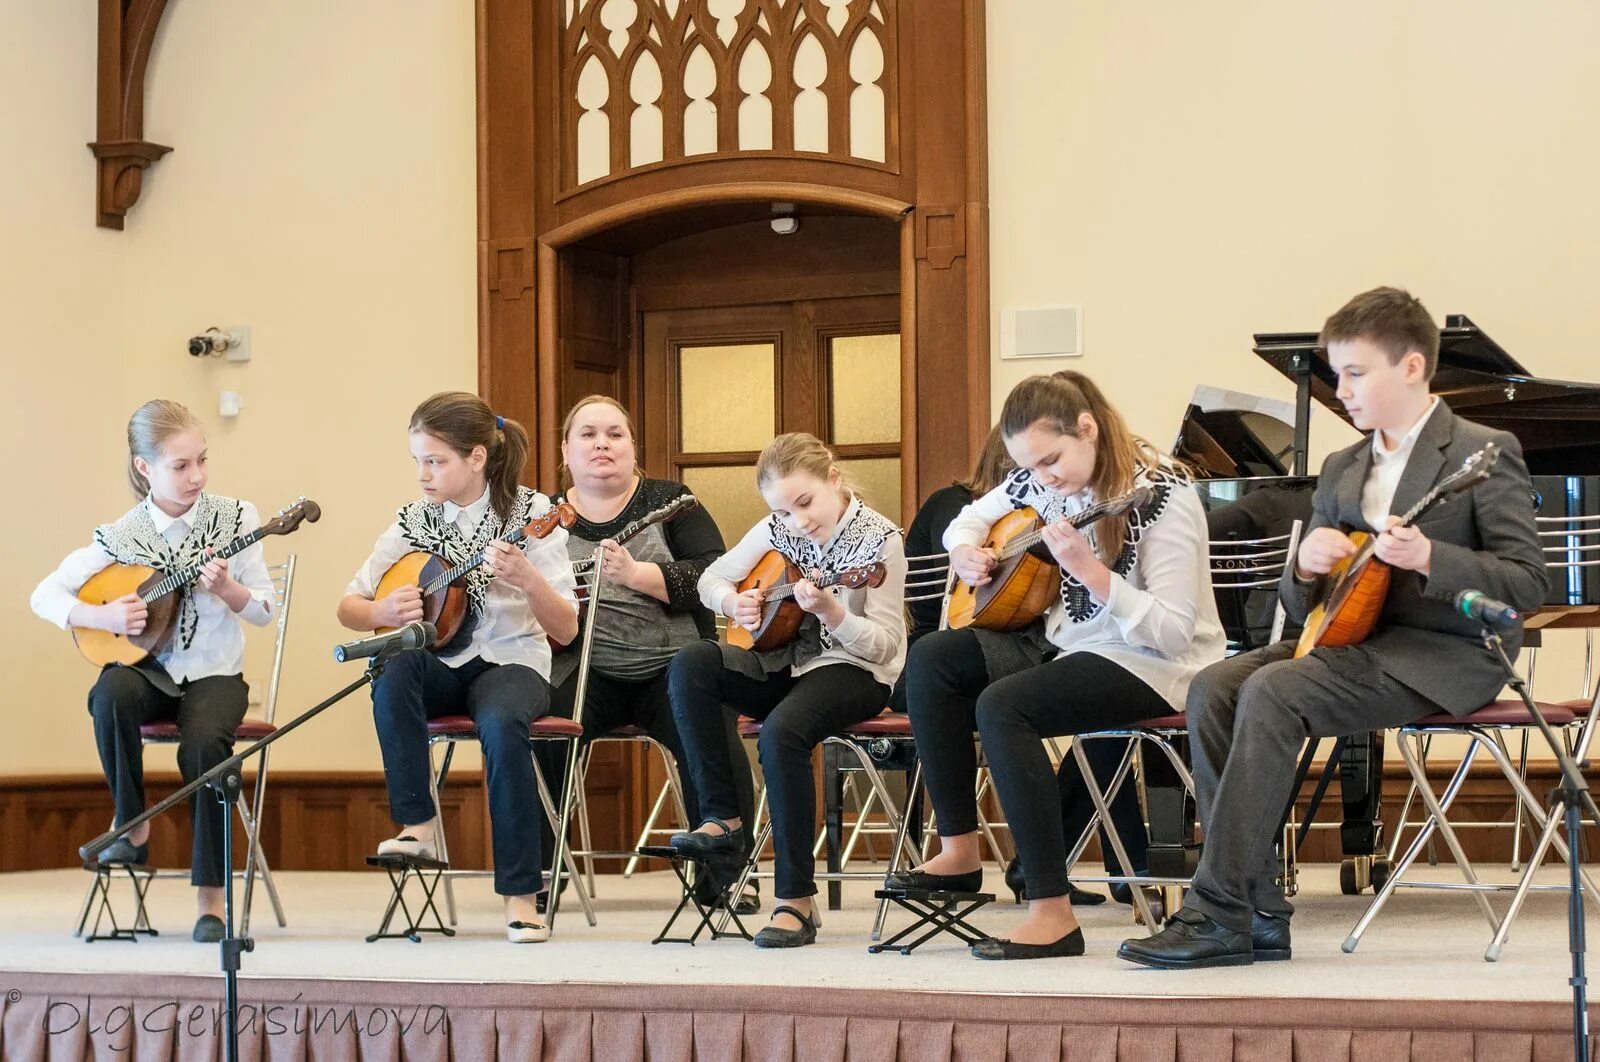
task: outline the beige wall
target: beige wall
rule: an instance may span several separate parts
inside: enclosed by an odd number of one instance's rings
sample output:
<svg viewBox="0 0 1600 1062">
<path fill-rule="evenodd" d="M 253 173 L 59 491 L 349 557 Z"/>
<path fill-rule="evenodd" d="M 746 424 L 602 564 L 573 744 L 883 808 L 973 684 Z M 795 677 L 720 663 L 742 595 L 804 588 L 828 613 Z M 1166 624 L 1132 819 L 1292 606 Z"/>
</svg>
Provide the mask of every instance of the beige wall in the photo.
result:
<svg viewBox="0 0 1600 1062">
<path fill-rule="evenodd" d="M 428 390 L 474 386 L 473 5 L 419 0 L 171 4 L 152 65 L 146 135 L 177 149 L 155 167 L 123 234 L 93 228 L 94 5 L 0 0 L 0 88 L 11 155 L 0 200 L 0 344 L 9 380 L 4 423 L 19 519 L 4 536 L 12 561 L 0 576 L 0 634 L 21 664 L 0 716 L 30 738 L 0 746 L 0 775 L 94 770 L 82 695 L 92 676 L 61 635 L 27 613 L 27 591 L 60 555 L 126 506 L 119 433 L 131 407 L 158 393 L 189 402 L 210 426 L 216 487 L 273 509 L 303 492 L 325 505 L 325 521 L 270 549 L 297 548 L 303 564 L 282 705 L 292 710 L 353 673 L 331 664 L 332 604 L 389 512 L 410 490 L 402 427 L 407 410 Z M 1350 293 L 1383 281 L 1411 286 L 1437 314 L 1466 311 L 1541 375 L 1600 381 L 1590 353 L 1600 311 L 1591 294 L 1600 244 L 1592 182 L 1599 160 L 1600 70 L 1585 50 L 1600 33 L 1600 10 L 1573 0 L 1518 7 L 1475 0 L 1376 3 L 989 0 L 993 307 L 1075 302 L 1086 308 L 1084 369 L 1100 378 L 1139 429 L 1165 445 L 1192 387 L 1201 381 L 1286 397 L 1289 388 L 1248 353 L 1252 331 L 1313 328 Z M 347 703 L 310 735 L 283 745 L 280 769 L 374 768 L 378 763 L 365 700 Z M 207 324 L 252 324 L 257 358 L 248 367 L 192 363 L 180 343 Z M 995 405 L 1016 378 L 1060 363 L 997 361 Z M 215 416 L 217 390 L 241 390 L 247 406 L 236 423 Z M 1328 416 L 1313 431 L 1319 454 L 1351 436 Z"/>
<path fill-rule="evenodd" d="M 213 487 L 275 511 L 302 493 L 319 501 L 327 515 L 292 538 L 269 540 L 269 560 L 292 548 L 302 559 L 279 711 L 291 711 L 358 674 L 332 663 L 328 647 L 345 636 L 331 616 L 338 595 L 393 509 L 413 490 L 403 426 L 413 404 L 434 389 L 476 387 L 473 5 L 430 0 L 257 3 L 229 0 L 169 5 L 151 64 L 145 135 L 176 149 L 152 169 L 124 233 L 94 228 L 92 159 L 84 144 L 94 136 L 95 4 L 0 0 L 0 93 L 19 128 L 0 203 L 0 345 L 10 381 L 4 421 L 23 512 L 5 538 L 14 562 L 0 579 L 0 632 L 23 668 L 0 707 L 8 732 L 31 735 L 0 746 L 0 775 L 95 770 L 83 695 L 93 676 L 62 634 L 31 616 L 25 600 L 34 583 L 68 550 L 131 503 L 122 479 L 123 427 L 133 406 L 158 394 L 186 402 L 210 427 Z M 377 768 L 369 705 L 362 696 L 323 718 L 315 733 L 283 743 L 278 769 Z M 186 336 L 209 325 L 252 325 L 255 359 L 246 366 L 195 362 L 182 349 Z M 241 391 L 246 408 L 235 422 L 217 417 L 217 392 Z M 260 674 L 270 649 L 267 632 L 253 632 L 247 677 Z"/>
<path fill-rule="evenodd" d="M 1202 382 L 1289 399 L 1293 389 L 1250 352 L 1252 332 L 1316 329 L 1348 296 L 1381 283 L 1408 286 L 1440 318 L 1464 311 L 1538 375 L 1600 383 L 1593 336 L 1600 333 L 1600 199 L 1593 190 L 1600 165 L 1600 65 L 1594 61 L 1600 6 L 1568 0 L 1514 6 L 1495 0 L 1330 3 L 1155 0 L 988 0 L 992 303 L 997 317 L 1006 308 L 1068 303 L 1083 305 L 1085 356 L 1071 363 L 1096 378 L 1151 440 L 1168 447 L 1191 389 Z M 1060 369 L 1066 361 L 1001 361 L 997 327 L 992 395 L 997 411 L 1009 387 L 1028 373 Z M 1542 660 L 1541 691 L 1565 693 L 1577 681 L 1577 653 Z M 1314 460 L 1355 438 L 1354 431 L 1327 414 L 1313 417 Z"/>
</svg>

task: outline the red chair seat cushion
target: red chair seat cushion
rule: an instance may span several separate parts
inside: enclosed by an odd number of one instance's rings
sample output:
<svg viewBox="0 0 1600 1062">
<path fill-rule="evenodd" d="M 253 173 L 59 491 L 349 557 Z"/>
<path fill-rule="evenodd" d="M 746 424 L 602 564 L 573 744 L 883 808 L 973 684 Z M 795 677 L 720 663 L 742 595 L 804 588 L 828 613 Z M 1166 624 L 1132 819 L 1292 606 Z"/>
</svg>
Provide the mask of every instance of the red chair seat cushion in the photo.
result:
<svg viewBox="0 0 1600 1062">
<path fill-rule="evenodd" d="M 473 737 L 476 733 L 475 723 L 468 715 L 448 715 L 428 720 L 427 729 L 429 737 Z M 530 728 L 530 736 L 545 738 L 573 738 L 582 736 L 582 725 L 564 717 L 544 716 L 534 721 Z"/>
<path fill-rule="evenodd" d="M 1465 716 L 1457 717 L 1441 712 L 1424 717 L 1409 725 L 1418 727 L 1491 726 L 1531 726 L 1536 725 L 1520 699 L 1509 698 L 1497 700 Z M 1563 726 L 1572 723 L 1576 717 L 1571 709 L 1553 702 L 1538 701 L 1537 704 L 1551 726 Z"/>
<path fill-rule="evenodd" d="M 176 743 L 181 739 L 177 721 L 163 721 L 141 725 L 140 732 L 142 741 L 148 743 Z M 261 720 L 245 719 L 236 728 L 234 734 L 235 741 L 258 741 L 275 733 L 277 729 L 274 725 Z"/>
<path fill-rule="evenodd" d="M 752 737 L 760 734 L 762 727 L 762 721 L 741 715 L 737 722 L 738 734 L 742 737 Z"/>
<path fill-rule="evenodd" d="M 909 717 L 906 713 L 886 712 L 872 718 L 845 728 L 844 733 L 851 736 L 912 738 L 913 733 Z"/>
<path fill-rule="evenodd" d="M 603 736 L 607 738 L 647 738 L 651 736 L 646 728 L 633 724 L 626 724 L 606 732 Z"/>
<path fill-rule="evenodd" d="M 1133 725 L 1137 728 L 1155 730 L 1169 730 L 1184 731 L 1188 728 L 1186 715 L 1179 713 L 1140 721 Z"/>
</svg>

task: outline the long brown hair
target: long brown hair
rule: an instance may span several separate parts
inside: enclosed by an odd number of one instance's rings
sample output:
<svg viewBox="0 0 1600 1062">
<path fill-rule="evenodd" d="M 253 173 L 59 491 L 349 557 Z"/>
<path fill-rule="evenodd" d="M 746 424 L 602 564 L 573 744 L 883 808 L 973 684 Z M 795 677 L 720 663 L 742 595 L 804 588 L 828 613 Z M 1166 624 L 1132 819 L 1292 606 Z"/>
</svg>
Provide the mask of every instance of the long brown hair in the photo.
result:
<svg viewBox="0 0 1600 1062">
<path fill-rule="evenodd" d="M 1032 376 L 1019 383 L 1007 397 L 1000 419 L 1000 429 L 1006 437 L 1016 436 L 1041 421 L 1047 429 L 1075 438 L 1080 438 L 1079 417 L 1087 411 L 1098 426 L 1094 475 L 1089 484 L 1098 499 L 1108 500 L 1130 491 L 1137 474 L 1160 467 L 1160 458 L 1148 442 L 1132 433 L 1118 410 L 1108 402 L 1097 386 L 1084 374 L 1068 370 L 1048 376 Z M 1128 538 L 1128 517 L 1124 514 L 1101 519 L 1096 530 L 1097 553 L 1103 564 L 1111 565 L 1121 552 Z"/>
<path fill-rule="evenodd" d="M 463 457 L 468 457 L 476 446 L 484 446 L 487 456 L 485 471 L 494 510 L 503 520 L 513 511 L 523 469 L 529 453 L 529 436 L 521 424 L 511 419 L 497 417 L 483 399 L 471 393 L 457 391 L 436 393 L 422 402 L 412 414 L 408 431 L 423 432 L 439 439 Z"/>
<path fill-rule="evenodd" d="M 129 451 L 128 481 L 136 497 L 143 500 L 150 492 L 150 485 L 147 478 L 137 470 L 135 460 L 141 458 L 150 463 L 159 459 L 161 448 L 170 437 L 188 429 L 201 427 L 200 423 L 184 405 L 171 400 L 155 399 L 142 404 L 130 417 L 127 427 L 127 439 Z"/>
<path fill-rule="evenodd" d="M 579 412 L 589 405 L 598 404 L 608 405 L 619 411 L 622 415 L 630 437 L 635 444 L 635 474 L 642 478 L 646 475 L 637 458 L 638 436 L 630 413 L 620 401 L 612 396 L 596 393 L 579 399 L 571 407 L 563 422 L 561 429 L 560 441 L 563 445 L 568 441 L 575 421 Z M 574 485 L 569 466 L 563 458 L 558 470 L 559 487 L 563 491 L 570 489 Z"/>
<path fill-rule="evenodd" d="M 1003 435 L 998 424 L 991 428 L 976 458 L 968 479 L 957 481 L 956 485 L 965 489 L 975 497 L 981 496 L 994 488 L 1015 467 L 1005 447 Z"/>
</svg>

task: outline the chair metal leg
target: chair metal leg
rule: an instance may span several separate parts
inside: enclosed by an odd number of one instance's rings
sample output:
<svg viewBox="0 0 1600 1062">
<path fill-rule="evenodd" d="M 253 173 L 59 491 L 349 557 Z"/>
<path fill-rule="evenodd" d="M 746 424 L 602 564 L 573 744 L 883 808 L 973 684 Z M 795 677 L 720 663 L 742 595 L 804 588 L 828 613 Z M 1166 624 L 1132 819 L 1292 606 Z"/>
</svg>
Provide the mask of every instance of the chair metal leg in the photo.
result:
<svg viewBox="0 0 1600 1062">
<path fill-rule="evenodd" d="M 1436 799 L 1426 781 L 1425 769 L 1411 746 L 1411 740 L 1421 745 L 1421 740 L 1414 736 L 1408 742 L 1408 735 L 1402 730 L 1397 741 L 1404 762 L 1428 810 L 1428 814 L 1411 845 L 1394 865 L 1389 877 L 1342 944 L 1344 953 L 1353 953 L 1367 929 L 1395 892 L 1406 872 L 1425 849 L 1432 835 L 1445 820 L 1445 812 L 1451 807 L 1467 777 L 1479 743 L 1471 742 L 1456 771 L 1447 784 L 1442 797 Z M 1494 927 L 1495 922 L 1486 900 L 1480 892 L 1472 893 Z"/>
<path fill-rule="evenodd" d="M 660 789 L 633 848 L 637 849 L 645 846 L 656 829 L 656 825 L 669 797 L 669 785 L 665 782 Z M 636 854 L 626 861 L 623 872 L 624 878 L 630 878 L 641 858 Z"/>
<path fill-rule="evenodd" d="M 901 815 L 885 873 L 885 886 L 891 876 L 902 868 L 902 854 L 909 853 L 914 864 L 918 856 L 917 848 L 911 843 L 908 835 L 912 820 L 911 809 L 920 786 L 922 766 L 918 759 L 907 782 L 907 809 Z M 885 896 L 879 902 L 870 938 L 875 942 L 881 938 L 890 902 Z"/>
<path fill-rule="evenodd" d="M 1093 803 L 1102 828 L 1110 842 L 1119 865 L 1125 875 L 1132 879 L 1137 876 L 1120 835 L 1116 829 L 1105 797 L 1096 781 L 1081 741 L 1073 740 L 1072 753 L 1082 774 L 1084 783 Z M 1143 924 L 1154 933 L 1157 924 L 1142 889 L 1134 879 L 1129 881 L 1129 889 L 1133 902 L 1143 920 Z M 1135 743 L 1129 742 L 1130 754 Z"/>
<path fill-rule="evenodd" d="M 555 846 L 552 856 L 546 915 L 546 923 L 553 931 L 560 904 L 560 880 L 563 867 L 571 881 L 589 925 L 593 927 L 597 922 L 590 895 L 570 849 L 566 842 L 573 808 L 574 790 L 577 786 L 577 770 L 578 742 L 571 739 L 565 776 L 573 783 L 565 787 L 561 808 L 557 808 L 536 757 L 528 750 L 533 760 L 536 785 L 542 807 L 555 833 Z"/>
<path fill-rule="evenodd" d="M 430 793 L 436 810 L 435 827 L 435 838 L 440 861 L 448 865 L 450 861 L 440 793 L 440 788 L 447 777 L 454 750 L 454 742 L 445 742 L 445 749 L 440 768 L 436 771 L 431 770 L 433 758 L 433 746 L 430 742 L 428 753 L 430 764 Z M 457 910 L 452 878 L 446 873 L 443 883 L 449 924 L 453 926 L 457 925 Z"/>
<path fill-rule="evenodd" d="M 589 812 L 586 794 L 587 773 L 592 759 L 592 744 L 584 747 L 580 753 L 575 783 L 578 790 L 574 795 L 580 844 L 583 851 L 584 868 L 590 896 L 596 895 L 596 875 Z"/>
<path fill-rule="evenodd" d="M 1006 863 L 1006 858 L 996 839 L 993 828 L 983 810 L 982 803 L 990 788 L 991 783 L 990 774 L 986 766 L 978 770 L 976 795 L 977 815 L 980 830 L 995 861 L 1003 865 Z"/>
<path fill-rule="evenodd" d="M 1511 868 L 1514 873 L 1521 869 L 1521 845 L 1524 828 L 1523 808 L 1519 803 L 1515 810 L 1515 817 L 1513 827 L 1513 839 L 1511 859 Z M 1523 728 L 1521 735 L 1519 762 L 1519 774 L 1525 785 L 1527 776 L 1527 768 L 1530 732 Z"/>
</svg>

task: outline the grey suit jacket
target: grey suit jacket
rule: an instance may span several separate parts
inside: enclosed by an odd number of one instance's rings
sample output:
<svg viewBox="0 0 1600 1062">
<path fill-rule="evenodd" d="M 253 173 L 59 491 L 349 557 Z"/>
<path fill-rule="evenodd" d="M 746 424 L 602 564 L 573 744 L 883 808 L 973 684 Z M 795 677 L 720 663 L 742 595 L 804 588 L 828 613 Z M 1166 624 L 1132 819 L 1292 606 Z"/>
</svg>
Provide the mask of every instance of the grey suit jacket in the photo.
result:
<svg viewBox="0 0 1600 1062">
<path fill-rule="evenodd" d="M 1501 666 L 1480 641 L 1481 625 L 1455 612 L 1452 599 L 1462 590 L 1474 589 L 1528 613 L 1539 607 L 1547 591 L 1547 576 L 1536 532 L 1530 480 L 1518 441 L 1512 435 L 1457 417 L 1441 399 L 1419 436 L 1399 482 L 1391 511 L 1400 515 L 1411 508 L 1436 482 L 1461 467 L 1466 458 L 1492 440 L 1503 451 L 1489 479 L 1436 505 L 1416 523 L 1433 543 L 1429 577 L 1396 568 L 1376 630 L 1363 645 L 1375 653 L 1381 671 L 1457 716 L 1474 711 L 1496 697 L 1505 680 Z M 1308 531 L 1327 525 L 1343 530 L 1369 530 L 1361 511 L 1361 495 L 1372 461 L 1370 437 L 1326 458 L 1318 481 Z M 1325 580 L 1301 584 L 1290 564 L 1279 586 L 1288 614 L 1302 622 L 1319 595 Z M 1523 639 L 1520 630 L 1503 638 L 1514 659 Z"/>
</svg>

